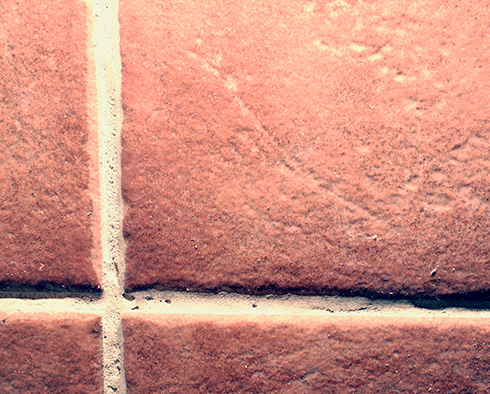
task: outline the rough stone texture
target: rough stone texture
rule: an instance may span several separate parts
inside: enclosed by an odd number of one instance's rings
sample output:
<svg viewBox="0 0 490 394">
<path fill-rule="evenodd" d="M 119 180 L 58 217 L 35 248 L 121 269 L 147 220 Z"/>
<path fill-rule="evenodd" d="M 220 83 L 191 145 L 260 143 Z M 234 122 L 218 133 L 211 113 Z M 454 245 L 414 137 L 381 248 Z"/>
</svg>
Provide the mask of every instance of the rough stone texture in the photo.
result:
<svg viewBox="0 0 490 394">
<path fill-rule="evenodd" d="M 201 317 L 169 316 L 146 318 L 125 317 L 124 322 L 126 375 L 128 384 L 128 394 L 142 394 L 159 392 L 174 393 L 390 393 L 398 392 L 407 393 L 490 393 L 490 348 L 488 322 L 479 325 L 469 321 L 462 323 L 452 319 L 437 319 L 433 321 L 390 319 L 336 318 L 315 319 L 259 317 L 254 319 L 250 318 L 223 316 Z"/>
<path fill-rule="evenodd" d="M 29 2 L 6 0 L 0 3 L 0 287 L 35 286 L 39 288 L 50 286 L 98 288 L 100 284 L 98 277 L 100 269 L 96 251 L 97 226 L 93 218 L 97 216 L 96 210 L 97 190 L 90 190 L 90 180 L 97 178 L 96 164 L 91 163 L 90 155 L 97 156 L 96 137 L 89 138 L 90 128 L 88 100 L 91 93 L 88 84 L 90 70 L 87 51 L 88 34 L 87 5 L 80 0 Z"/>
<path fill-rule="evenodd" d="M 0 314 L 0 393 L 17 394 L 33 393 L 40 394 L 61 394 L 102 393 L 102 344 L 101 335 L 102 329 L 99 317 L 69 314 L 61 316 L 44 314 L 22 315 L 12 315 Z"/>
<path fill-rule="evenodd" d="M 199 0 L 194 2 L 121 0 L 123 80 L 123 192 L 127 207 L 124 225 L 127 244 L 127 289 L 156 287 L 259 292 L 303 291 L 312 293 L 405 296 L 481 295 L 489 290 L 490 200 L 490 100 L 490 2 L 430 1 L 274 1 L 235 2 Z"/>
</svg>

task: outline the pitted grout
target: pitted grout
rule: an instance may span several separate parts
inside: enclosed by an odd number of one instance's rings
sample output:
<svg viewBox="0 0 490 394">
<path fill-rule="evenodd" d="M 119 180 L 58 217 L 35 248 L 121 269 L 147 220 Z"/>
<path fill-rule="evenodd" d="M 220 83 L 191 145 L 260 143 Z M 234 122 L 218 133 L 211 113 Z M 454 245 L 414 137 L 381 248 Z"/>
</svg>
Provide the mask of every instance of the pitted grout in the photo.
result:
<svg viewBox="0 0 490 394">
<path fill-rule="evenodd" d="M 131 293 L 131 300 L 125 300 L 123 314 L 143 313 L 174 314 L 200 314 L 221 315 L 226 314 L 259 315 L 321 316 L 354 316 L 434 318 L 450 317 L 461 318 L 490 318 L 490 303 L 482 304 L 483 308 L 478 308 L 479 303 L 472 304 L 476 310 L 460 307 L 450 306 L 437 309 L 431 309 L 413 306 L 413 301 L 404 299 L 396 300 L 373 299 L 362 297 L 321 296 L 317 295 L 309 296 L 291 294 L 279 295 L 270 294 L 266 295 L 247 295 L 232 293 L 202 293 L 167 291 L 148 290 L 140 292 Z"/>
<path fill-rule="evenodd" d="M 100 207 L 101 211 L 101 247 L 103 274 L 103 293 L 99 302 L 102 312 L 104 394 L 118 393 L 125 394 L 126 390 L 121 312 L 123 308 L 124 278 L 125 267 L 124 262 L 124 243 L 122 232 L 123 207 L 121 189 L 121 137 L 122 119 L 121 96 L 121 61 L 119 46 L 118 0 L 93 0 L 93 46 L 95 63 L 97 94 L 99 145 Z"/>
<path fill-rule="evenodd" d="M 447 306 L 436 309 L 415 306 L 413 300 L 403 299 L 375 299 L 363 297 L 357 297 L 284 294 L 247 295 L 234 293 L 208 293 L 148 290 L 130 293 L 117 304 L 119 315 L 152 313 L 164 314 L 255 315 L 325 316 L 353 316 L 392 317 L 437 318 L 448 317 L 465 319 L 490 318 L 490 301 L 484 302 L 462 301 L 460 306 Z M 78 297 L 68 297 L 60 299 L 52 298 L 33 298 L 24 293 L 25 298 L 0 298 L 0 311 L 8 313 L 30 313 L 34 312 L 57 313 L 95 313 L 101 315 L 107 312 L 113 302 L 106 297 L 98 297 L 91 295 L 82 295 Z M 39 297 L 39 292 L 31 295 Z"/>
</svg>

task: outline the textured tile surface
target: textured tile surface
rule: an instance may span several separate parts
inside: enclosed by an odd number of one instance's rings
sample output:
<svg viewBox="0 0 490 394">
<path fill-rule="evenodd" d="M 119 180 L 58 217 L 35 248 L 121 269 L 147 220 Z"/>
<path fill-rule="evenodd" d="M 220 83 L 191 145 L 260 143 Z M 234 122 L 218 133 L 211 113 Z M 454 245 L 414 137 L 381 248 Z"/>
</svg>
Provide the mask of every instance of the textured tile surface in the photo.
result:
<svg viewBox="0 0 490 394">
<path fill-rule="evenodd" d="M 121 1 L 123 79 L 123 193 L 128 207 L 124 225 L 128 248 L 127 289 L 150 287 L 260 291 L 300 291 L 328 293 L 415 296 L 473 293 L 489 290 L 490 196 L 490 100 L 490 2 L 429 1 L 256 1 L 252 2 L 192 1 Z"/>
<path fill-rule="evenodd" d="M 378 318 L 376 323 L 360 318 L 315 319 L 258 317 L 248 318 L 224 316 L 202 317 L 185 317 L 173 316 L 162 318 L 144 318 L 126 317 L 124 321 L 126 374 L 128 383 L 128 394 L 141 394 L 157 392 L 176 393 L 390 393 L 398 392 L 488 393 L 490 389 L 489 333 L 484 321 L 479 327 L 469 322 L 462 324 L 450 319 L 430 321 Z"/>
<path fill-rule="evenodd" d="M 75 315 L 56 316 L 44 314 L 20 315 L 10 315 L 0 314 L 0 393 L 16 393 L 61 394 L 102 393 L 102 381 L 101 326 L 99 317 Z"/>
<path fill-rule="evenodd" d="M 94 246 L 98 230 L 93 221 L 96 215 L 95 196 L 98 191 L 90 189 L 91 179 L 97 179 L 97 169 L 90 169 L 90 155 L 97 155 L 96 138 L 89 138 L 90 131 L 87 100 L 89 96 L 89 70 L 87 50 L 88 34 L 87 5 L 81 0 L 46 1 L 30 3 L 5 0 L 0 5 L 0 286 L 38 286 L 49 285 L 97 288 L 100 284 L 96 272 L 98 268 L 97 250 Z"/>
</svg>

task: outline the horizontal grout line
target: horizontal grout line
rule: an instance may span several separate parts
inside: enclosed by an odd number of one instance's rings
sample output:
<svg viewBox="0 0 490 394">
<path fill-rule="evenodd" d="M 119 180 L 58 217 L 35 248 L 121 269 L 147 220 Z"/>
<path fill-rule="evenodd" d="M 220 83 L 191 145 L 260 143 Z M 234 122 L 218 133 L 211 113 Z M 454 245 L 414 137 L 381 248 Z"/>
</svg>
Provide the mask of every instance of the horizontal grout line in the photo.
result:
<svg viewBox="0 0 490 394">
<path fill-rule="evenodd" d="M 162 290 L 154 289 L 140 290 L 124 294 L 122 286 L 118 289 L 112 288 L 111 291 L 74 291 L 55 289 L 48 290 L 44 289 L 38 290 L 28 288 L 24 290 L 20 289 L 0 289 L 0 299 L 48 300 L 63 299 L 69 299 L 92 303 L 96 301 L 103 302 L 108 299 L 111 305 L 115 302 L 134 301 L 169 301 L 169 297 L 180 299 L 189 299 L 215 300 L 219 300 L 218 304 L 222 303 L 224 297 L 243 300 L 253 300 L 257 301 L 262 299 L 289 300 L 293 299 L 312 302 L 316 300 L 342 300 L 343 304 L 357 300 L 368 300 L 371 304 L 386 305 L 409 305 L 421 309 L 436 310 L 453 309 L 475 311 L 490 310 L 490 301 L 489 297 L 477 298 L 453 297 L 438 299 L 434 297 L 418 298 L 393 298 L 373 297 L 358 295 L 343 296 L 339 295 L 304 294 L 292 293 L 269 293 L 259 294 L 231 292 L 202 292 L 190 290 Z"/>
<path fill-rule="evenodd" d="M 325 288 L 288 288 L 284 289 L 271 286 L 263 288 L 257 288 L 230 286 L 223 286 L 209 289 L 197 287 L 179 287 L 155 285 L 156 286 L 142 287 L 125 291 L 130 296 L 132 293 L 150 290 L 192 293 L 225 293 L 247 295 L 291 295 L 354 298 L 358 297 L 376 300 L 407 300 L 417 304 L 430 306 L 432 308 L 436 307 L 467 306 L 471 309 L 483 305 L 490 305 L 490 290 L 485 290 L 462 293 L 455 293 L 439 295 L 426 294 L 422 293 L 404 294 L 377 292 L 371 290 L 341 291 Z"/>
<path fill-rule="evenodd" d="M 363 297 L 349 297 L 287 294 L 283 295 L 268 294 L 264 295 L 248 295 L 222 292 L 217 294 L 211 293 L 148 290 L 125 295 L 130 299 L 134 297 L 132 301 L 126 299 L 124 303 L 124 313 L 132 313 L 136 312 L 145 313 L 220 314 L 256 314 L 307 315 L 317 316 L 322 315 L 360 315 L 371 316 L 389 315 L 400 316 L 430 316 L 439 317 L 446 316 L 490 317 L 490 302 L 480 303 L 472 302 L 466 302 L 462 305 L 438 305 L 436 301 L 428 301 L 425 305 L 418 300 L 416 305 L 409 300 L 371 299 Z"/>
<path fill-rule="evenodd" d="M 91 299 L 87 297 L 75 299 L 71 298 L 56 299 L 56 298 L 46 299 L 40 299 L 4 298 L 0 299 L 0 312 L 9 314 L 14 313 L 41 313 L 58 314 L 81 313 L 94 313 L 102 315 L 104 313 L 105 305 L 100 298 Z"/>
<path fill-rule="evenodd" d="M 362 316 L 375 318 L 380 316 L 423 317 L 490 318 L 490 306 L 488 302 L 484 305 L 470 304 L 471 308 L 460 306 L 448 306 L 437 310 L 434 305 L 430 305 L 431 309 L 417 305 L 408 300 L 387 300 L 358 297 L 283 295 L 246 295 L 230 293 L 201 293 L 149 290 L 126 295 L 113 295 L 114 300 L 103 297 L 85 295 L 79 298 L 42 298 L 34 299 L 0 298 L 0 311 L 11 313 L 35 313 L 39 312 L 56 313 L 95 313 L 103 315 L 114 302 L 120 306 L 119 314 L 144 314 L 148 313 L 169 314 L 200 314 L 219 315 L 230 314 L 263 315 L 320 316 Z"/>
</svg>

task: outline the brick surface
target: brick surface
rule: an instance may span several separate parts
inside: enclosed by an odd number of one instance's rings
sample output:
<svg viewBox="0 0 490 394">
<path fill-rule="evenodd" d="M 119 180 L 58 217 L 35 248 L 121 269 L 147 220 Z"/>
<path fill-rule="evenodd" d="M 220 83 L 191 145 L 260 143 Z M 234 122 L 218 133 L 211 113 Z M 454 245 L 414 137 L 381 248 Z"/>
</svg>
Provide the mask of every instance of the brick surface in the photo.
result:
<svg viewBox="0 0 490 394">
<path fill-rule="evenodd" d="M 470 320 L 463 324 L 453 319 L 437 319 L 430 321 L 381 318 L 375 321 L 359 318 L 321 318 L 317 319 L 264 317 L 251 318 L 223 316 L 201 317 L 172 316 L 163 318 L 146 318 L 126 317 L 124 321 L 126 374 L 129 394 L 142 394 L 158 392 L 175 393 L 390 393 L 398 392 L 415 393 L 439 392 L 444 393 L 490 393 L 490 350 L 488 320 L 479 326 Z"/>
<path fill-rule="evenodd" d="M 233 290 L 250 292 L 301 291 L 314 293 L 407 296 L 481 295 L 489 290 L 490 276 L 489 264 L 490 114 L 490 3 L 449 1 L 291 1 L 282 0 L 245 2 L 203 1 L 121 1 L 120 17 L 123 70 L 123 192 L 127 207 L 124 226 L 127 243 L 127 289 L 154 287 L 200 290 Z"/>
<path fill-rule="evenodd" d="M 102 393 L 102 378 L 101 327 L 100 318 L 86 315 L 66 315 L 60 316 L 43 314 L 21 315 L 10 315 L 0 314 L 0 393 L 19 394 L 33 393 L 40 394 L 61 394 Z"/>
<path fill-rule="evenodd" d="M 89 133 L 95 133 L 90 124 L 88 98 L 91 93 L 88 80 L 91 72 L 87 52 L 88 32 L 87 5 L 81 0 L 26 2 L 8 0 L 0 2 L 0 287 L 45 286 L 99 288 L 96 240 L 99 227 L 95 224 L 97 197 L 89 180 L 98 178 L 96 167 L 92 169 L 90 155 L 97 155 L 96 138 L 89 138 Z"/>
</svg>

